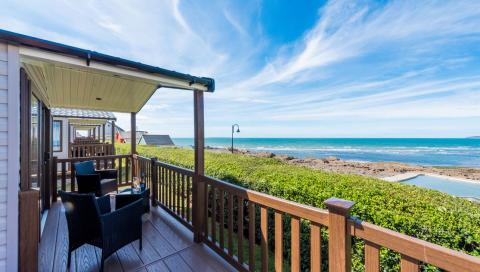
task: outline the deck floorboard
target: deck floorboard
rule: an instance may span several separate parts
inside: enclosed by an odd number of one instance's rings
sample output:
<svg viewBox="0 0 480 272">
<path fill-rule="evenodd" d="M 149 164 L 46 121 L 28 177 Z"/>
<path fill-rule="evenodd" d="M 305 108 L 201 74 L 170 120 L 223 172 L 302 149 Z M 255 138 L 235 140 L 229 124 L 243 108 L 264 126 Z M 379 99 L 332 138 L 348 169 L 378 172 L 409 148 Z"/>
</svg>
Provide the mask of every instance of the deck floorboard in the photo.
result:
<svg viewBox="0 0 480 272">
<path fill-rule="evenodd" d="M 167 213 L 159 208 L 152 208 L 151 213 L 143 216 L 143 248 L 140 252 L 138 241 L 128 244 L 105 260 L 104 271 L 130 271 L 153 272 L 176 271 L 235 271 L 231 266 L 204 245 L 193 243 L 193 236 L 190 231 L 179 223 Z M 68 228 L 62 204 L 58 202 L 53 204 L 48 214 L 41 240 L 39 251 L 39 271 L 67 271 L 68 241 Z M 101 249 L 90 245 L 84 245 L 72 253 L 70 272 L 95 272 L 100 270 Z"/>
</svg>

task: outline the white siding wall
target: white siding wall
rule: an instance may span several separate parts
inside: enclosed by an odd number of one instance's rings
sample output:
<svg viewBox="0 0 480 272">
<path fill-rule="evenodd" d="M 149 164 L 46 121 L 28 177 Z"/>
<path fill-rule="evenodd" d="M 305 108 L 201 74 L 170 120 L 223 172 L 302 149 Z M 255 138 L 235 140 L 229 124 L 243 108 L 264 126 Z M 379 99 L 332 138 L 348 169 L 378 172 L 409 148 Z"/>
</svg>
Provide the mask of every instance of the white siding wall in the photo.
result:
<svg viewBox="0 0 480 272">
<path fill-rule="evenodd" d="M 8 57 L 6 44 L 0 42 L 0 270 L 5 271 L 6 267 L 6 234 L 7 196 L 8 164 L 7 155 L 8 153 L 7 148 L 8 118 L 7 120 L 8 112 L 8 94 L 7 90 L 8 86 Z"/>
<path fill-rule="evenodd" d="M 18 47 L 5 44 L 0 41 L 0 271 L 17 271 L 18 245 L 18 201 L 19 179 L 19 107 L 20 103 L 19 96 L 19 60 Z"/>
<path fill-rule="evenodd" d="M 62 151 L 60 152 L 53 152 L 53 156 L 55 156 L 59 158 L 68 158 L 68 141 L 69 143 L 68 134 L 68 119 L 66 118 L 55 117 L 52 119 L 57 120 L 61 120 L 62 122 Z"/>
</svg>

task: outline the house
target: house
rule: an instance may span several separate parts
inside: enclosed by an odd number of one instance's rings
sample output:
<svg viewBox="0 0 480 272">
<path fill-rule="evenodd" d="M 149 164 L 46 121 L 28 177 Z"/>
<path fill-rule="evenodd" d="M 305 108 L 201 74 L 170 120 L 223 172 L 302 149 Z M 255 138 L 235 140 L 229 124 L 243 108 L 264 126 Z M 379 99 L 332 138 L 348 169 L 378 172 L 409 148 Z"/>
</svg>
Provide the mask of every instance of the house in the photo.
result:
<svg viewBox="0 0 480 272">
<path fill-rule="evenodd" d="M 56 180 L 52 180 L 58 171 L 70 171 L 72 159 L 55 157 L 53 150 L 53 118 L 52 109 L 57 108 L 130 113 L 132 127 L 136 127 L 136 115 L 158 88 L 173 88 L 182 91 L 191 91 L 197 110 L 197 117 L 203 124 L 203 93 L 214 91 L 214 79 L 194 76 L 57 43 L 3 30 L 0 30 L 0 98 L 0 133 L 3 139 L 0 143 L 0 197 L 0 205 L 4 212 L 0 213 L 0 271 L 35 271 L 39 262 L 39 257 L 46 229 L 41 229 L 40 218 L 47 216 L 47 211 L 57 206 L 57 188 L 66 189 L 65 185 L 74 187 L 75 183 L 69 181 L 71 174 L 61 176 Z M 135 132 L 132 137 L 132 154 L 136 153 L 136 137 Z M 127 159 L 132 162 L 132 157 L 110 155 L 105 158 Z M 132 168 L 129 172 L 129 180 L 135 171 Z M 61 130 L 56 123 L 56 134 Z M 57 181 L 61 183 L 59 188 L 55 185 Z M 56 149 L 59 146 L 57 134 Z M 49 244 L 50 250 L 56 246 Z M 199 145 L 202 137 L 199 132 Z M 97 135 L 91 131 L 90 136 Z"/>
<path fill-rule="evenodd" d="M 124 131 L 126 132 L 121 132 L 120 134 L 125 143 L 131 143 L 131 138 L 132 132 L 130 131 Z M 138 130 L 136 132 L 135 139 L 137 140 L 137 144 L 138 144 L 140 139 L 144 134 L 148 134 L 148 131 L 144 131 Z"/>
<path fill-rule="evenodd" d="M 141 145 L 145 145 L 164 146 L 174 146 L 174 144 L 172 140 L 169 135 L 148 134 L 147 134 L 145 134 L 140 137 L 139 144 Z"/>
<path fill-rule="evenodd" d="M 88 139 L 90 145 L 95 143 L 97 150 L 109 150 L 108 154 L 114 154 L 114 143 L 112 143 L 112 136 L 119 130 L 115 124 L 116 118 L 112 112 L 88 110 L 63 108 L 52 108 L 51 113 L 53 117 L 52 130 L 52 146 L 53 156 L 60 158 L 76 157 L 86 152 L 78 152 L 79 149 L 85 149 L 86 141 Z M 96 154 L 106 154 L 103 152 L 97 152 Z"/>
<path fill-rule="evenodd" d="M 289 251 L 291 271 L 300 271 L 301 264 L 312 271 L 320 271 L 323 258 L 328 258 L 329 271 L 351 272 L 352 238 L 364 241 L 365 265 L 368 271 L 380 271 L 380 248 L 399 253 L 401 271 L 418 271 L 421 263 L 431 264 L 441 269 L 451 271 L 480 271 L 480 259 L 475 257 L 380 227 L 350 216 L 349 212 L 355 202 L 330 197 L 325 203 L 326 210 L 285 200 L 251 190 L 205 175 L 204 146 L 204 95 L 215 91 L 214 79 L 194 76 L 0 29 L 0 271 L 67 271 L 68 231 L 62 205 L 58 200 L 58 190 L 75 192 L 77 187 L 72 162 L 93 160 L 97 168 L 116 168 L 118 175 L 117 186 L 130 187 L 134 178 L 143 177 L 151 193 L 150 198 L 152 207 L 149 216 L 144 218 L 144 246 L 142 251 L 130 244 L 108 258 L 105 268 L 112 271 L 135 270 L 253 271 L 257 268 L 268 272 L 270 259 L 277 270 L 281 270 L 284 263 L 283 249 Z M 56 158 L 53 152 L 52 109 L 59 108 L 130 113 L 131 127 L 136 129 L 136 116 L 158 88 L 171 88 L 192 93 L 194 120 L 194 169 L 187 169 L 151 158 L 139 156 L 136 151 L 137 141 L 135 129 L 130 136 L 131 153 L 124 155 L 109 155 L 68 158 Z M 85 245 L 72 254 L 72 271 L 89 271 L 98 269 L 98 252 L 93 246 Z M 328 256 L 321 254 L 321 247 L 324 231 L 328 231 Z M 284 244 L 284 234 L 288 237 L 289 245 Z"/>
</svg>

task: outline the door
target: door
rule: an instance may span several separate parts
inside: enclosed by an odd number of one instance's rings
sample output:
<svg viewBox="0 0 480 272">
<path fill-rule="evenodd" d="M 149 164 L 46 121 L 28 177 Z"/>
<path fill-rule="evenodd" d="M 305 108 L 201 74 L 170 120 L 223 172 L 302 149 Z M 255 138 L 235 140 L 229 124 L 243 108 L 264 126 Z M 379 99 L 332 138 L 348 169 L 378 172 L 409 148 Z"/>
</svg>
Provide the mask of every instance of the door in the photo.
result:
<svg viewBox="0 0 480 272">
<path fill-rule="evenodd" d="M 31 100 L 30 115 L 30 127 L 31 125 L 30 134 L 30 183 L 31 189 L 35 189 L 40 191 L 40 210 L 43 211 L 45 207 L 44 208 L 43 194 L 44 196 L 43 187 L 44 182 L 43 178 L 44 176 L 43 151 L 44 153 L 43 126 L 44 122 L 43 117 L 43 107 L 41 102 L 36 96 L 32 94 Z"/>
<path fill-rule="evenodd" d="M 50 168 L 48 162 L 51 149 L 50 132 L 51 134 L 51 118 L 49 109 L 44 104 L 32 91 L 32 86 L 27 74 L 22 68 L 21 77 L 21 82 L 23 82 L 21 90 L 21 164 L 21 187 L 22 191 L 33 189 L 39 191 L 40 201 L 39 200 L 40 212 L 42 212 L 49 207 L 49 172 Z"/>
</svg>

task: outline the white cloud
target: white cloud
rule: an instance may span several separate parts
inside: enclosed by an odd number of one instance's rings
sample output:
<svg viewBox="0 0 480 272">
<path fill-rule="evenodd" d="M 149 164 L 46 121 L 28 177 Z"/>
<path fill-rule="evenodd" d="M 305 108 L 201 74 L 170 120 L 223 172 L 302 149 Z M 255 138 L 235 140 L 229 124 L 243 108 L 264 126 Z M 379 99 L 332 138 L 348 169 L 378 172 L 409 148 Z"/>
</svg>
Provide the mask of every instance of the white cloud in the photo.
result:
<svg viewBox="0 0 480 272">
<path fill-rule="evenodd" d="M 208 7 L 195 1 L 184 2 L 178 0 L 108 1 L 86 1 L 81 7 L 74 1 L 33 2 L 29 1 L 6 1 L 0 13 L 0 27 L 19 32 L 139 61 L 170 69 L 202 76 L 210 76 L 216 79 L 217 91 L 213 94 L 206 94 L 206 131 L 209 136 L 223 135 L 232 122 L 242 123 L 242 135 L 285 135 L 295 133 L 316 136 L 323 130 L 314 129 L 318 122 L 332 122 L 336 120 L 343 125 L 348 125 L 349 118 L 354 119 L 374 131 L 386 136 L 387 126 L 383 130 L 374 126 L 374 121 L 388 119 L 419 124 L 411 121 L 429 118 L 477 118 L 480 101 L 477 94 L 480 87 L 478 56 L 475 49 L 480 39 L 480 1 L 392 1 L 385 3 L 370 1 L 329 1 L 318 13 L 318 20 L 306 34 L 291 44 L 272 44 L 261 30 L 258 12 L 261 2 L 208 2 Z M 160 89 L 138 115 L 140 127 L 154 132 L 168 133 L 177 136 L 192 136 L 192 93 L 183 91 Z M 118 114 L 119 124 L 128 128 L 130 123 L 129 115 Z M 330 123 L 338 131 L 346 131 Z M 408 131 L 407 125 L 398 125 Z"/>
</svg>

